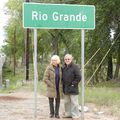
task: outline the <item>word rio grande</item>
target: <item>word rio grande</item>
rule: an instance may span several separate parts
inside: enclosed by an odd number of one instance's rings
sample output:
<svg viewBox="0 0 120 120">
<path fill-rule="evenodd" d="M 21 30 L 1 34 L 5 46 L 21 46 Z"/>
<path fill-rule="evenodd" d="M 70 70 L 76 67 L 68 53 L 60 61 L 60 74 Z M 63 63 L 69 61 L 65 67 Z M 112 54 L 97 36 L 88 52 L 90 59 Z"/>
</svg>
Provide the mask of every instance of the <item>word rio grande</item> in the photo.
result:
<svg viewBox="0 0 120 120">
<path fill-rule="evenodd" d="M 87 16 L 79 12 L 78 14 L 62 14 L 56 11 L 51 14 L 51 16 L 47 15 L 49 14 L 42 13 L 41 11 L 37 12 L 39 11 L 32 11 L 32 20 L 35 21 L 47 21 L 48 19 L 52 19 L 54 21 L 67 21 L 65 22 L 70 21 L 74 22 L 73 21 L 78 22 L 82 21 L 80 22 L 86 22 L 87 20 Z"/>
</svg>

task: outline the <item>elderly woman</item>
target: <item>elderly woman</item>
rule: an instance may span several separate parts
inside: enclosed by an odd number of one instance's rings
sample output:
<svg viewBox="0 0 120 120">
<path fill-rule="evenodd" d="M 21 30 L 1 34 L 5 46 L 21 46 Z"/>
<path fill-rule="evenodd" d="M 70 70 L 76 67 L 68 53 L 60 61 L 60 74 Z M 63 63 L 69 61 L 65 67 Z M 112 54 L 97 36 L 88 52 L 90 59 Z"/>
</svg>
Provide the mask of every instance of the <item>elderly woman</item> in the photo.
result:
<svg viewBox="0 0 120 120">
<path fill-rule="evenodd" d="M 55 55 L 54 54 L 51 58 L 51 62 L 49 66 L 46 69 L 44 74 L 44 78 L 43 79 L 47 86 L 47 96 L 49 100 L 50 116 L 50 118 L 56 117 L 54 118 L 60 118 L 59 114 L 60 98 L 62 94 L 62 86 L 61 79 L 62 73 L 60 65 L 60 60 L 59 56 Z"/>
</svg>

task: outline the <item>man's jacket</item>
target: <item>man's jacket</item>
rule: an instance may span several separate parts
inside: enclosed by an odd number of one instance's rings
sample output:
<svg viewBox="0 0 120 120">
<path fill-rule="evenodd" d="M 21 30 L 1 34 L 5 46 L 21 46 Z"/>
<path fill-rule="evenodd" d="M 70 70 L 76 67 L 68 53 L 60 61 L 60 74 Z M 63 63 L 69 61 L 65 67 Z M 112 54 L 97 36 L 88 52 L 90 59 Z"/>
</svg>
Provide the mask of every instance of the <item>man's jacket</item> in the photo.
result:
<svg viewBox="0 0 120 120">
<path fill-rule="evenodd" d="M 63 90 L 64 94 L 69 95 L 75 95 L 79 94 L 79 89 L 78 85 L 81 79 L 81 75 L 80 70 L 77 65 L 76 65 L 73 63 L 71 63 L 71 64 L 67 66 L 68 65 L 64 65 L 62 70 L 62 74 L 63 86 Z"/>
</svg>

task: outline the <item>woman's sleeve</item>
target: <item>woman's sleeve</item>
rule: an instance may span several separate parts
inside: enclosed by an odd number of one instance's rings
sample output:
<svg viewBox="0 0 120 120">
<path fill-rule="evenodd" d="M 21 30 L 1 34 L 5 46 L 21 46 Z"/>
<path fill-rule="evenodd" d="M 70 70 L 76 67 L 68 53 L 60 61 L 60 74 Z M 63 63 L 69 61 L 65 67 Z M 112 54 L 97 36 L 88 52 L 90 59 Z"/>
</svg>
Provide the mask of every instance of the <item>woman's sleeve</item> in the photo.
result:
<svg viewBox="0 0 120 120">
<path fill-rule="evenodd" d="M 46 70 L 45 69 L 43 80 L 47 86 L 52 87 L 54 87 L 53 83 L 50 81 L 50 77 L 49 68 L 48 66 Z"/>
</svg>

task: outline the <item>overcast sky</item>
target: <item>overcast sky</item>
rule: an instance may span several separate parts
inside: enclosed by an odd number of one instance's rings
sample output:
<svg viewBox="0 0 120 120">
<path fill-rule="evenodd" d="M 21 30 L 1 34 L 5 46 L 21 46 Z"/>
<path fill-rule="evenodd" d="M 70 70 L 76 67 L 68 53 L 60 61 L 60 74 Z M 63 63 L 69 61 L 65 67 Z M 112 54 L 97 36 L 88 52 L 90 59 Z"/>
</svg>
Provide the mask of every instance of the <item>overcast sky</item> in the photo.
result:
<svg viewBox="0 0 120 120">
<path fill-rule="evenodd" d="M 4 44 L 3 41 L 5 38 L 5 33 L 3 29 L 3 28 L 7 22 L 8 16 L 4 14 L 5 12 L 4 6 L 5 4 L 8 0 L 0 0 L 0 47 Z"/>
</svg>

